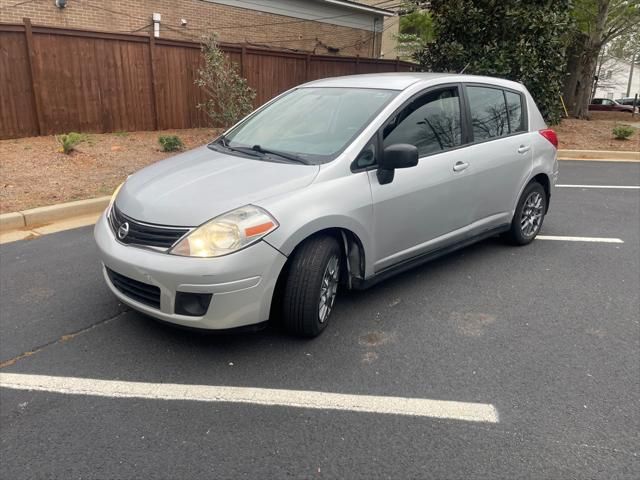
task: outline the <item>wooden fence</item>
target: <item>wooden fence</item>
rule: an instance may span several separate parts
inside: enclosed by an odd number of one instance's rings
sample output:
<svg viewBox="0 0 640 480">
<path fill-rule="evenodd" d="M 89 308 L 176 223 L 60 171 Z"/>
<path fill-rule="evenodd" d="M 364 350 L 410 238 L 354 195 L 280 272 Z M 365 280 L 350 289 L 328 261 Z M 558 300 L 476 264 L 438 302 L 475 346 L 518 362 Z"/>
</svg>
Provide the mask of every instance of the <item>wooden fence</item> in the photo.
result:
<svg viewBox="0 0 640 480">
<path fill-rule="evenodd" d="M 196 43 L 154 38 L 146 35 L 117 34 L 33 26 L 27 18 L 23 24 L 0 24 L 0 139 L 71 132 L 107 132 L 201 127 L 207 124 L 206 116 L 195 107 L 203 99 L 201 91 L 194 83 L 201 60 L 200 45 Z M 256 90 L 256 107 L 289 88 L 313 79 L 348 74 L 411 70 L 412 64 L 396 60 L 310 55 L 250 46 L 223 44 L 222 48 L 239 67 L 250 86 Z"/>
</svg>

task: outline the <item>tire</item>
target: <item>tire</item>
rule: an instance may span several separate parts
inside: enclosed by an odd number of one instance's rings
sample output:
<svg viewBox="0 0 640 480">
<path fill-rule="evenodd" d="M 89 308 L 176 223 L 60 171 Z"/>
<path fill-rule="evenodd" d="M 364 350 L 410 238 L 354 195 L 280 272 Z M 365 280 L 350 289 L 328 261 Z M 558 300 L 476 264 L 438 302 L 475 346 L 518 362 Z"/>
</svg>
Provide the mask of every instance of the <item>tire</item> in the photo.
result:
<svg viewBox="0 0 640 480">
<path fill-rule="evenodd" d="M 507 239 L 511 244 L 520 246 L 528 244 L 532 242 L 540 231 L 546 213 L 547 203 L 547 196 L 543 186 L 536 182 L 531 182 L 525 189 L 518 202 L 510 228 L 506 235 Z"/>
<path fill-rule="evenodd" d="M 340 279 L 341 251 L 335 239 L 326 236 L 310 238 L 296 250 L 291 261 L 284 287 L 281 310 L 283 327 L 289 332 L 296 335 L 307 337 L 314 337 L 318 335 L 326 328 L 334 305 L 338 284 Z"/>
</svg>

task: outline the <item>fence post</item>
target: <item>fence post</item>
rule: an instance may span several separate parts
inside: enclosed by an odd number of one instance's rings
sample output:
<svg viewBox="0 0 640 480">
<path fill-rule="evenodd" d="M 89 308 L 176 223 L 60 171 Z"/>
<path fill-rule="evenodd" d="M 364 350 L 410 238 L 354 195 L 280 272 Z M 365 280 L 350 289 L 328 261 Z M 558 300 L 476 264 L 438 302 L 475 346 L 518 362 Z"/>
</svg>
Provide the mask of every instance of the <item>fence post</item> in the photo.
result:
<svg viewBox="0 0 640 480">
<path fill-rule="evenodd" d="M 157 89 L 156 76 L 155 72 L 156 68 L 155 65 L 156 61 L 155 54 L 155 41 L 154 32 L 152 28 L 149 33 L 149 49 L 151 86 L 152 102 L 151 104 L 153 121 L 154 126 L 154 130 L 158 130 L 159 128 L 158 112 Z"/>
<path fill-rule="evenodd" d="M 395 71 L 398 72 L 399 70 L 399 58 L 397 55 L 395 62 Z"/>
<path fill-rule="evenodd" d="M 41 96 L 40 98 L 41 86 L 35 71 L 35 53 L 33 43 L 33 34 L 30 19 L 25 17 L 23 20 L 25 31 L 25 35 L 29 68 L 31 88 L 34 102 L 34 114 L 38 128 L 38 135 L 43 135 L 46 130 L 44 124 Z"/>
<path fill-rule="evenodd" d="M 311 55 L 309 54 L 307 54 L 305 58 L 305 81 L 309 81 L 310 79 L 310 71 Z"/>
</svg>

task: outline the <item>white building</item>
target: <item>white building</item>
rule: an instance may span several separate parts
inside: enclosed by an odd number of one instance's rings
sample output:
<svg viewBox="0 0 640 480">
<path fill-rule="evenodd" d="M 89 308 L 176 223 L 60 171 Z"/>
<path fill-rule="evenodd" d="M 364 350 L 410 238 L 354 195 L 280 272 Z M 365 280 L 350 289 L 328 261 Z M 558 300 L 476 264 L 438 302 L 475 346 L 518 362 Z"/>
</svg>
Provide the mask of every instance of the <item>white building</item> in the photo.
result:
<svg viewBox="0 0 640 480">
<path fill-rule="evenodd" d="M 633 68 L 631 86 L 629 94 L 627 94 L 629 79 L 632 67 L 630 62 L 621 59 L 613 58 L 609 58 L 604 61 L 600 69 L 595 97 L 600 98 L 618 99 L 629 96 L 634 97 L 637 93 L 640 97 L 640 66 L 636 63 Z"/>
</svg>

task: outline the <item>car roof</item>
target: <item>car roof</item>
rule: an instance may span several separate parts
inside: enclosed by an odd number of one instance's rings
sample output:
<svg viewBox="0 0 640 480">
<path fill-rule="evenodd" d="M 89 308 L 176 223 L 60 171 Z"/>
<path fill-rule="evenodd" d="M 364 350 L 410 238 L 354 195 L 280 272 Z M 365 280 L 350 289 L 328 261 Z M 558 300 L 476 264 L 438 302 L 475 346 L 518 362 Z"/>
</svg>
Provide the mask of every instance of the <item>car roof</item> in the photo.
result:
<svg viewBox="0 0 640 480">
<path fill-rule="evenodd" d="M 525 88 L 519 83 L 494 77 L 447 73 L 425 72 L 394 72 L 392 73 L 379 73 L 354 75 L 326 78 L 309 82 L 301 86 L 305 87 L 364 88 L 378 89 L 405 90 L 411 86 L 419 83 L 425 86 L 449 82 L 470 82 L 485 83 L 521 91 Z"/>
</svg>

